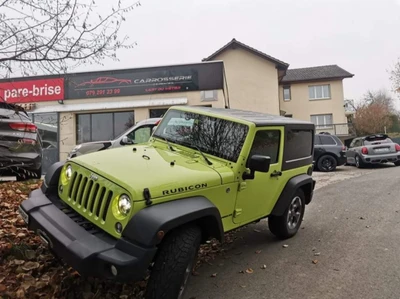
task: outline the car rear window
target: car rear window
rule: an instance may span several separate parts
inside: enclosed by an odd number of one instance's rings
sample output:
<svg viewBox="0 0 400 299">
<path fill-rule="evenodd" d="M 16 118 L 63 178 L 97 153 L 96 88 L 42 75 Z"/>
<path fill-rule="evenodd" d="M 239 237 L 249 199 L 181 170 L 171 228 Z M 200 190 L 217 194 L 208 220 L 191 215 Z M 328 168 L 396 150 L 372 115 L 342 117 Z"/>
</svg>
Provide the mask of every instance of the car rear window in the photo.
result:
<svg viewBox="0 0 400 299">
<path fill-rule="evenodd" d="M 393 143 L 393 141 L 389 138 L 375 138 L 377 139 L 368 140 L 364 140 L 364 144 L 367 145 L 383 144 L 386 143 Z"/>
<path fill-rule="evenodd" d="M 30 121 L 30 118 L 23 112 L 17 112 L 13 110 L 9 109 L 1 109 L 0 107 L 0 119 L 7 119 L 25 121 Z"/>
<path fill-rule="evenodd" d="M 321 143 L 324 145 L 336 145 L 336 141 L 330 136 L 320 136 Z"/>
</svg>

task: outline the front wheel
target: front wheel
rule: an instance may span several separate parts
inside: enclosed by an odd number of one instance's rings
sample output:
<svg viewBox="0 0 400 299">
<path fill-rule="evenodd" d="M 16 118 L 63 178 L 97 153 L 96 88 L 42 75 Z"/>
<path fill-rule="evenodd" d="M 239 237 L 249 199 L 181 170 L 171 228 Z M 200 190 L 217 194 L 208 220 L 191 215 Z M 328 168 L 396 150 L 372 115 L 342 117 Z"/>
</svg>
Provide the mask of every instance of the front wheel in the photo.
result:
<svg viewBox="0 0 400 299">
<path fill-rule="evenodd" d="M 191 274 L 200 244 L 201 240 L 201 230 L 198 226 L 193 225 L 189 226 L 184 226 L 177 229 L 166 235 L 161 245 L 158 250 L 148 283 L 145 298 L 152 299 L 183 298 L 186 285 Z"/>
<path fill-rule="evenodd" d="M 270 231 L 277 237 L 280 239 L 287 239 L 292 237 L 296 234 L 299 229 L 303 219 L 305 211 L 305 197 L 304 193 L 301 189 L 297 189 L 288 206 L 283 215 L 279 216 L 268 216 L 268 223 Z"/>
<path fill-rule="evenodd" d="M 400 166 L 400 161 L 397 161 L 395 162 L 394 163 L 395 166 Z"/>
</svg>

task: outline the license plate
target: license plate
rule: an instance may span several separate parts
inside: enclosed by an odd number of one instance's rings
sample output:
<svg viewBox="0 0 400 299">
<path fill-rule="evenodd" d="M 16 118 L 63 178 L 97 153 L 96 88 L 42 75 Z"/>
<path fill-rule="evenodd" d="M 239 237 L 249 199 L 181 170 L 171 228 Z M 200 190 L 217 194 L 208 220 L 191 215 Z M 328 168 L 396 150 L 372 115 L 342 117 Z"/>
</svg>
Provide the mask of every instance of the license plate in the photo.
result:
<svg viewBox="0 0 400 299">
<path fill-rule="evenodd" d="M 375 152 L 380 153 L 389 152 L 389 149 L 385 148 L 381 148 L 383 149 L 375 149 Z"/>
</svg>

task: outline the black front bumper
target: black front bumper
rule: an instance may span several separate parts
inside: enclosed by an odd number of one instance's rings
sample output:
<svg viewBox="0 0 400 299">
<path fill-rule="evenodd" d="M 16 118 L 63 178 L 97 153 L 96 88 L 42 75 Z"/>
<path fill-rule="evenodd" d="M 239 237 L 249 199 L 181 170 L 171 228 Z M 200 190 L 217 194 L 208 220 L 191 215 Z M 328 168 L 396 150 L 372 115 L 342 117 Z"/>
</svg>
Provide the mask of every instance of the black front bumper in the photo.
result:
<svg viewBox="0 0 400 299">
<path fill-rule="evenodd" d="M 95 233 L 86 230 L 60 209 L 59 204 L 62 204 L 61 200 L 56 196 L 48 198 L 40 189 L 31 192 L 29 199 L 23 201 L 20 207 L 20 213 L 27 223 L 29 229 L 36 232 L 48 246 L 55 256 L 60 258 L 83 276 L 87 276 L 114 279 L 122 282 L 139 280 L 144 277 L 156 251 L 155 247 L 147 248 L 125 239 L 117 239 L 109 235 L 98 229 Z"/>
</svg>

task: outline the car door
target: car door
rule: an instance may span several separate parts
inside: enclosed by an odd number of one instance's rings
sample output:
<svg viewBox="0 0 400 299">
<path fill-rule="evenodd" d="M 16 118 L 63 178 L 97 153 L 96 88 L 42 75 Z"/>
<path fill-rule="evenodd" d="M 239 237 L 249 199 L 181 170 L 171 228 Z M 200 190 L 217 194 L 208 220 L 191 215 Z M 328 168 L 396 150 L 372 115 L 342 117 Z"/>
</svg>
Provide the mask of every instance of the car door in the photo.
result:
<svg viewBox="0 0 400 299">
<path fill-rule="evenodd" d="M 355 163 L 356 147 L 361 145 L 361 141 L 359 138 L 355 138 L 350 144 L 346 154 L 347 158 L 347 162 L 353 164 Z"/>
<path fill-rule="evenodd" d="M 278 189 L 281 185 L 278 181 L 281 179 L 283 139 L 284 135 L 283 127 L 270 127 L 266 128 L 259 128 L 256 132 L 248 158 L 255 154 L 269 156 L 271 159 L 270 169 L 267 173 L 255 172 L 255 179 L 250 179 L 244 180 L 240 177 L 233 221 L 235 223 L 247 223 L 258 219 L 264 215 L 269 214 L 273 207 L 274 201 L 278 195 Z"/>
<path fill-rule="evenodd" d="M 319 157 L 325 153 L 325 150 L 322 143 L 319 135 L 315 135 L 314 142 L 314 152 L 313 157 L 314 163 L 317 163 Z"/>
</svg>

